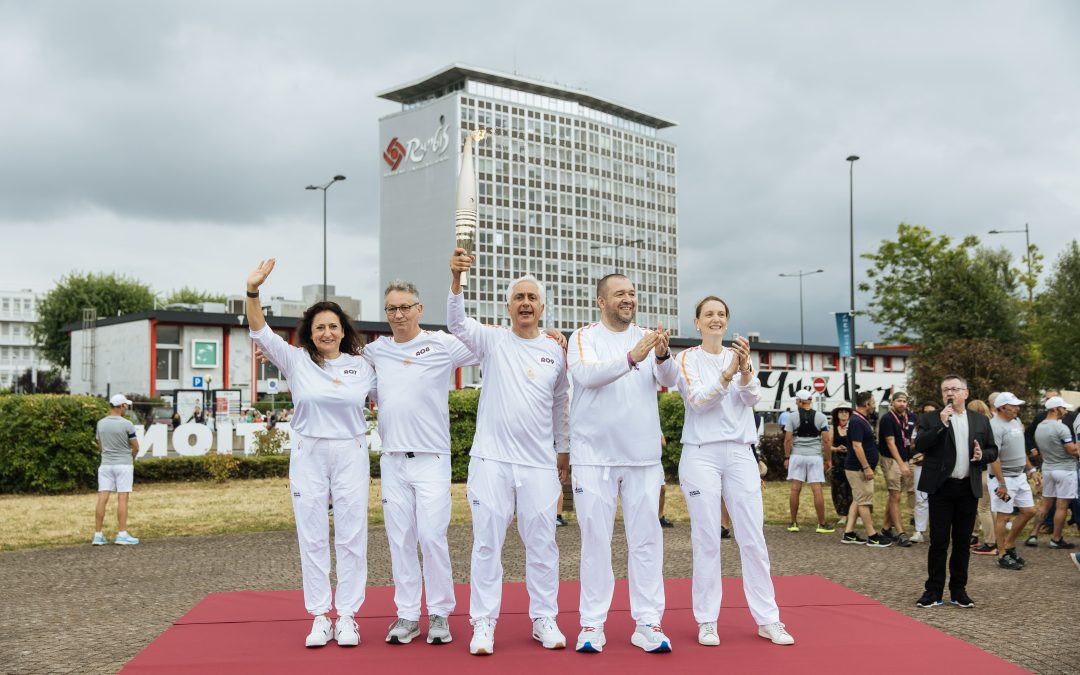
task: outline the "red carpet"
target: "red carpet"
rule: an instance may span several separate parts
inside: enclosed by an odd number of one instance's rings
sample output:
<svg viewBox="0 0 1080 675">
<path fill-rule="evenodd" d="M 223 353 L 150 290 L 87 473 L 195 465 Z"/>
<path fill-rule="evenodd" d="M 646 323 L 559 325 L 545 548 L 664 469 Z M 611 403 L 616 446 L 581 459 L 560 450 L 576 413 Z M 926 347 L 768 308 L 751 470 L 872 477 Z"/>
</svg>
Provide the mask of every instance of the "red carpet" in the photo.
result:
<svg viewBox="0 0 1080 675">
<path fill-rule="evenodd" d="M 629 614 L 626 581 L 617 581 L 614 601 L 605 630 L 609 641 L 602 654 L 577 654 L 572 648 L 577 632 L 578 582 L 563 582 L 560 588 L 558 624 L 570 643 L 567 650 L 548 651 L 532 640 L 524 583 L 505 584 L 494 655 L 482 658 L 469 655 L 468 585 L 457 585 L 457 611 L 449 620 L 455 642 L 441 646 L 426 645 L 422 637 L 408 645 L 389 645 L 382 641 L 395 616 L 392 587 L 371 587 L 357 620 L 362 641 L 359 647 L 345 650 L 332 643 L 321 649 L 306 650 L 302 645 L 312 619 L 304 612 L 301 591 L 212 593 L 126 665 L 124 672 L 330 673 L 364 671 L 373 672 L 499 673 L 561 675 L 601 668 L 606 672 L 654 672 L 659 668 L 675 673 L 724 671 L 734 673 L 846 672 L 909 673 L 931 663 L 935 672 L 1020 673 L 1024 670 L 962 641 L 905 616 L 877 602 L 818 576 L 774 577 L 781 618 L 798 643 L 790 647 L 777 646 L 757 636 L 738 578 L 724 578 L 723 608 L 718 623 L 720 647 L 698 646 L 688 579 L 666 580 L 667 608 L 663 625 L 674 646 L 669 654 L 647 654 L 629 644 L 633 623 Z M 943 607 L 928 611 L 957 612 L 965 610 Z"/>
</svg>

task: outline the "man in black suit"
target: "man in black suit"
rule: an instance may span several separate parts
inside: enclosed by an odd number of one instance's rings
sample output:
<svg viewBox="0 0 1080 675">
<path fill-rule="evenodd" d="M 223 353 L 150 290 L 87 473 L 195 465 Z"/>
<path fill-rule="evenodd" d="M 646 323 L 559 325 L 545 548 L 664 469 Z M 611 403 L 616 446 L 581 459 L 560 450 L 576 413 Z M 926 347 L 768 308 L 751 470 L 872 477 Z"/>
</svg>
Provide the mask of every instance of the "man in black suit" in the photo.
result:
<svg viewBox="0 0 1080 675">
<path fill-rule="evenodd" d="M 957 375 L 949 375 L 942 380 L 941 390 L 945 408 L 940 412 L 928 412 L 920 418 L 915 449 L 924 456 L 918 490 L 928 493 L 930 544 L 928 555 L 928 574 L 924 593 L 917 603 L 918 607 L 927 608 L 941 605 L 946 578 L 946 561 L 948 557 L 951 603 L 968 609 L 975 605 L 966 592 L 970 551 L 969 544 L 982 491 L 984 469 L 997 458 L 997 449 L 989 421 L 983 414 L 967 411 L 965 406 L 968 395 L 966 380 Z M 949 558 L 950 540 L 953 552 Z"/>
</svg>

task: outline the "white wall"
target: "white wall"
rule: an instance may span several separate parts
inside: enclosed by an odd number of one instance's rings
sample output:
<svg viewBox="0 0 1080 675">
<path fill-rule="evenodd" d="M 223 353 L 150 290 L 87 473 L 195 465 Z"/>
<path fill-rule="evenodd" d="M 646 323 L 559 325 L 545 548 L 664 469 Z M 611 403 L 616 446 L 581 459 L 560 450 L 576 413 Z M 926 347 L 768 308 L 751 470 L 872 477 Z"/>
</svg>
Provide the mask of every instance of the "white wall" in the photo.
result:
<svg viewBox="0 0 1080 675">
<path fill-rule="evenodd" d="M 113 393 L 138 394 L 149 395 L 150 373 L 150 326 L 148 320 L 125 323 L 95 328 L 95 367 L 91 377 L 83 380 L 83 341 L 86 336 L 83 330 L 72 331 L 71 339 L 71 354 L 70 391 L 75 394 L 106 394 L 107 390 Z"/>
</svg>

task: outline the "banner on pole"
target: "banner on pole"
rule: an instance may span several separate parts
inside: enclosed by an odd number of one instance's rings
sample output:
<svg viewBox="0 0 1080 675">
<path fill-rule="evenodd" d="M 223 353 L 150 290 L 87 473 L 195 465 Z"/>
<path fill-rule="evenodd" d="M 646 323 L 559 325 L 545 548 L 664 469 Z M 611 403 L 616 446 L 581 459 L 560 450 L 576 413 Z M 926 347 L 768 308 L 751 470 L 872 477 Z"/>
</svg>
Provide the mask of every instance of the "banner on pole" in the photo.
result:
<svg viewBox="0 0 1080 675">
<path fill-rule="evenodd" d="M 852 315 L 848 312 L 844 311 L 835 313 L 836 324 L 838 336 L 839 354 L 840 358 L 851 358 L 853 354 L 852 323 Z"/>
</svg>

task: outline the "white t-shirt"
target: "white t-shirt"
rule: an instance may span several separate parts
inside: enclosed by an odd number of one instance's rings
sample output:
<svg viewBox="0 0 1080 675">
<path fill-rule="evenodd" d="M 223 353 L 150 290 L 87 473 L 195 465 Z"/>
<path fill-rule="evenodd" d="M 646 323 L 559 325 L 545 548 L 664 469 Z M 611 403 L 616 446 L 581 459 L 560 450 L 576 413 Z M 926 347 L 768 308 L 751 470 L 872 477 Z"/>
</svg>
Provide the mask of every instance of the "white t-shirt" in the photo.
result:
<svg viewBox="0 0 1080 675">
<path fill-rule="evenodd" d="M 704 444 L 717 442 L 756 443 L 758 439 L 754 416 L 754 407 L 760 399 L 760 384 L 758 378 L 752 374 L 750 383 L 744 387 L 740 383 L 742 375 L 738 373 L 726 387 L 721 386 L 721 374 L 736 356 L 730 349 L 725 349 L 719 354 L 711 354 L 697 346 L 683 351 L 676 358 L 680 373 L 678 388 L 684 401 L 685 413 L 682 440 L 682 444 Z"/>
<path fill-rule="evenodd" d="M 659 419 L 657 394 L 658 386 L 674 387 L 678 373 L 672 357 L 657 364 L 653 350 L 634 370 L 629 366 L 627 354 L 645 334 L 645 330 L 633 323 L 623 332 L 615 332 L 598 322 L 579 329 L 572 334 L 568 345 L 567 360 L 574 387 L 570 418 L 571 464 L 578 465 L 618 466 L 645 466 L 659 464 L 661 457 L 661 431 Z"/>
<path fill-rule="evenodd" d="M 290 421 L 291 428 L 301 435 L 316 438 L 341 439 L 364 438 L 367 428 L 364 413 L 365 400 L 370 392 L 374 395 L 376 382 L 374 370 L 360 355 L 343 354 L 319 367 L 303 348 L 291 345 L 265 325 L 261 330 L 248 332 L 250 336 L 287 380 L 292 396 L 294 412 Z"/>
<path fill-rule="evenodd" d="M 477 359 L 460 340 L 442 331 L 421 331 L 414 339 L 400 344 L 390 336 L 383 336 L 364 347 L 363 356 L 375 369 L 378 385 L 378 425 L 383 452 L 450 453 L 448 395 L 454 371 L 459 367 L 477 364 Z"/>
<path fill-rule="evenodd" d="M 483 383 L 477 414 L 477 424 L 470 456 L 542 468 L 555 468 L 556 452 L 567 453 L 569 383 L 566 373 L 566 357 L 560 345 L 544 333 L 533 339 L 520 338 L 507 328 L 483 325 L 465 316 L 463 296 L 449 292 L 447 303 L 448 328 L 479 360 L 483 374 Z"/>
</svg>

